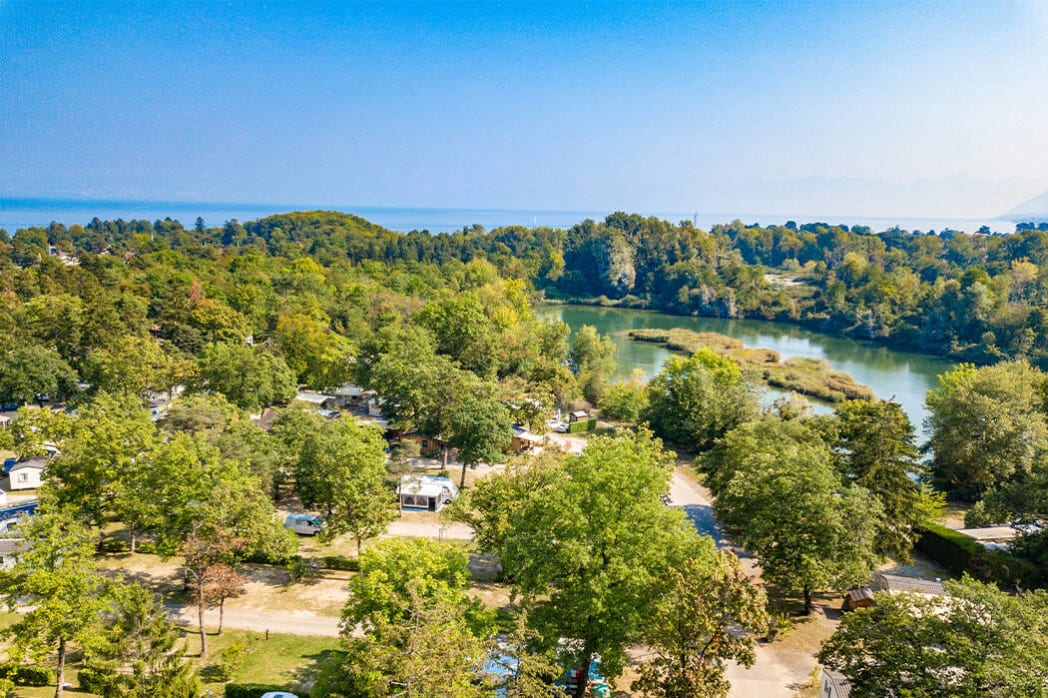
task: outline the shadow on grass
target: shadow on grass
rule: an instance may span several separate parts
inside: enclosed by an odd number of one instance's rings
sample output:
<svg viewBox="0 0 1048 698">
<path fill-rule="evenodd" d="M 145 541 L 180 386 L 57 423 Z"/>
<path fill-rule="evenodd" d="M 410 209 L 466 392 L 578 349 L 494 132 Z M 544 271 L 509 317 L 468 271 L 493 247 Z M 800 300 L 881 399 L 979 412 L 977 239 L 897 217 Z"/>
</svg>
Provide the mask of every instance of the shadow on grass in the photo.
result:
<svg viewBox="0 0 1048 698">
<path fill-rule="evenodd" d="M 345 661 L 347 654 L 344 650 L 330 649 L 303 656 L 309 662 L 295 669 L 291 674 L 292 680 L 297 687 L 306 690 L 311 688 L 324 666 L 339 666 Z"/>
</svg>

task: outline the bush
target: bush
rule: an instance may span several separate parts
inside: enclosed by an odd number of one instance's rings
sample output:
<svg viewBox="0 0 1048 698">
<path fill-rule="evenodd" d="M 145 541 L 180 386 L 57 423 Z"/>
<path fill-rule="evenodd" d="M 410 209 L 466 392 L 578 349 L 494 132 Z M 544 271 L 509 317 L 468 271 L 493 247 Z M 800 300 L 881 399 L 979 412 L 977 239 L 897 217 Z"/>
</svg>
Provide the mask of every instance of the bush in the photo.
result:
<svg viewBox="0 0 1048 698">
<path fill-rule="evenodd" d="M 971 538 L 954 530 L 938 525 L 929 525 L 922 531 L 916 547 L 956 575 L 960 575 L 969 570 L 972 559 L 977 556 L 985 550 L 981 545 Z"/>
<path fill-rule="evenodd" d="M 258 698 L 267 692 L 274 691 L 283 691 L 292 692 L 301 698 L 309 698 L 309 692 L 304 692 L 300 689 L 290 689 L 284 686 L 276 685 L 246 683 L 242 684 L 229 683 L 225 685 L 225 698 Z"/>
<path fill-rule="evenodd" d="M 14 683 L 10 679 L 4 678 L 0 678 L 0 698 L 7 698 L 12 695 L 14 687 Z"/>
<path fill-rule="evenodd" d="M 981 581 L 998 584 L 1004 588 L 1010 588 L 1019 585 L 1027 585 L 1036 580 L 1038 570 L 1036 565 L 1006 552 L 988 549 L 973 539 L 952 529 L 937 525 L 928 525 L 921 533 L 916 545 L 917 549 L 923 552 L 956 575 L 969 574 Z"/>
<path fill-rule="evenodd" d="M 221 653 L 221 659 L 219 665 L 219 680 L 224 681 L 228 681 L 238 674 L 243 664 L 247 649 L 244 644 L 233 640 Z"/>
<path fill-rule="evenodd" d="M 77 677 L 80 688 L 90 693 L 101 695 L 105 695 L 107 690 L 115 683 L 115 677 L 112 671 L 104 669 L 98 668 L 85 667 L 77 672 Z"/>
<path fill-rule="evenodd" d="M 9 676 L 17 685 L 32 686 L 45 686 L 55 683 L 55 675 L 49 668 L 30 665 L 23 665 L 16 668 L 14 676 Z"/>
</svg>

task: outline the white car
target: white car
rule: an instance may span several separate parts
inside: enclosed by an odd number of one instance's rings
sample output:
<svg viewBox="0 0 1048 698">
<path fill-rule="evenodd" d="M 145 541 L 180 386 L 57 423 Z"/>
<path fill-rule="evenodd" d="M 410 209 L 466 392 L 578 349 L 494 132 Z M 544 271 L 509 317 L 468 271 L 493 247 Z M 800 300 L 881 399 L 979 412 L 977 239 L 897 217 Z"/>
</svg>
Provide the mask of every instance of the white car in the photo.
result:
<svg viewBox="0 0 1048 698">
<path fill-rule="evenodd" d="M 547 422 L 547 424 L 552 431 L 560 433 L 568 433 L 568 424 L 564 422 L 559 420 L 552 419 Z"/>
<path fill-rule="evenodd" d="M 298 698 L 296 694 L 280 691 L 270 691 L 272 692 L 267 692 L 260 697 L 262 698 Z"/>
</svg>

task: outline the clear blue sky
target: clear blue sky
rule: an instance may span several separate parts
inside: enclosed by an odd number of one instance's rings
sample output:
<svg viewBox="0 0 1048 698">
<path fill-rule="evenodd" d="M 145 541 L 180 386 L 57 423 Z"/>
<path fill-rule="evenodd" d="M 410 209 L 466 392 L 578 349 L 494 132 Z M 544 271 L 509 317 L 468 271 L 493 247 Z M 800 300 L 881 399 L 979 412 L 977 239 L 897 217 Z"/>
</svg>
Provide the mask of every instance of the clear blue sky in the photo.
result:
<svg viewBox="0 0 1048 698">
<path fill-rule="evenodd" d="M 620 208 L 645 211 L 771 211 L 859 207 L 913 215 L 991 215 L 1048 186 L 1048 13 L 1042 2 L 920 2 L 488 3 L 28 3 L 0 0 L 0 195 L 100 197 L 319 204 L 588 210 Z"/>
</svg>

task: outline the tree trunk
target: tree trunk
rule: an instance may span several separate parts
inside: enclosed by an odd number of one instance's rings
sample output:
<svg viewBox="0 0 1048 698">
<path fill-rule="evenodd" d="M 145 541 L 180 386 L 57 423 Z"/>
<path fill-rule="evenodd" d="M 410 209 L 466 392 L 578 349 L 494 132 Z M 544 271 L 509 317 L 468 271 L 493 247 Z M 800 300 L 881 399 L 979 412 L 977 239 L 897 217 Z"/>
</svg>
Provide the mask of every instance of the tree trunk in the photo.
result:
<svg viewBox="0 0 1048 698">
<path fill-rule="evenodd" d="M 219 636 L 222 635 L 223 630 L 224 612 L 224 605 L 225 597 L 221 597 L 219 603 L 219 612 L 220 612 L 218 628 L 217 633 Z"/>
<path fill-rule="evenodd" d="M 361 547 L 362 541 L 360 536 L 356 536 L 356 543 L 357 559 L 359 560 L 361 553 Z"/>
<path fill-rule="evenodd" d="M 586 652 L 583 658 L 585 660 L 581 664 L 574 692 L 573 694 L 574 698 L 585 698 L 588 687 L 588 680 L 589 669 L 592 659 L 591 653 Z"/>
<path fill-rule="evenodd" d="M 459 484 L 460 489 L 464 489 L 465 485 L 465 478 L 467 466 L 465 462 L 463 462 L 461 475 L 460 482 L 460 486 Z"/>
<path fill-rule="evenodd" d="M 64 637 L 59 639 L 57 663 L 56 675 L 57 679 L 55 698 L 62 698 L 63 693 L 64 673 L 66 658 L 66 642 Z"/>
<path fill-rule="evenodd" d="M 207 648 L 206 635 L 204 621 L 204 613 L 205 607 L 203 595 L 202 575 L 197 574 L 197 585 L 196 598 L 198 610 L 198 618 L 199 632 L 201 643 L 201 648 L 200 659 L 205 659 L 207 655 Z"/>
<path fill-rule="evenodd" d="M 441 447 L 442 453 L 442 467 L 446 470 L 448 465 L 449 453 L 449 448 L 446 443 Z"/>
<path fill-rule="evenodd" d="M 811 589 L 807 586 L 805 586 L 803 592 L 804 602 L 804 606 L 805 616 L 810 615 L 812 608 L 812 594 Z"/>
<path fill-rule="evenodd" d="M 136 551 L 137 545 L 137 541 L 136 528 L 133 522 L 129 524 L 130 540 L 130 551 L 133 555 Z"/>
</svg>

